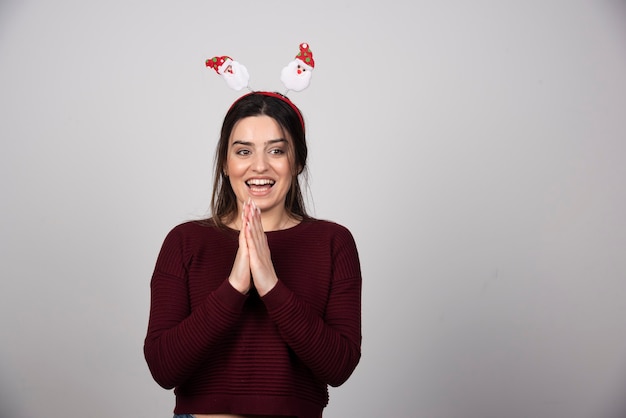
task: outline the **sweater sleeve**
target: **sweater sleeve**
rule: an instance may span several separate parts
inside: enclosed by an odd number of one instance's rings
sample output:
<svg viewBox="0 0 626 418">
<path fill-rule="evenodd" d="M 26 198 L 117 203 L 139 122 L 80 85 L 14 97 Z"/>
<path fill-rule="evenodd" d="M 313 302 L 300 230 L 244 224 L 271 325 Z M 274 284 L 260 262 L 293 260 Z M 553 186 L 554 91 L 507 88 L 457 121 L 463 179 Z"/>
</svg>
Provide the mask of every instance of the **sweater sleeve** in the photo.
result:
<svg viewBox="0 0 626 418">
<path fill-rule="evenodd" d="M 362 282 L 358 254 L 354 239 L 347 229 L 341 228 L 334 238 L 332 246 L 332 268 L 333 274 L 331 288 L 324 317 L 317 315 L 310 306 L 287 287 L 283 282 L 279 281 L 275 287 L 262 298 L 271 316 L 277 325 L 283 338 L 300 358 L 313 372 L 319 379 L 332 386 L 339 386 L 348 379 L 358 364 L 361 354 L 361 292 Z"/>
<path fill-rule="evenodd" d="M 186 272 L 191 256 L 186 253 L 183 233 L 174 229 L 166 238 L 160 252 L 151 282 L 151 301 L 147 334 L 144 344 L 144 355 L 154 380 L 163 387 L 169 389 L 180 385 L 194 372 L 214 343 L 230 329 L 240 316 L 246 297 L 231 286 L 227 279 L 216 289 L 210 293 L 204 303 L 191 312 Z"/>
</svg>

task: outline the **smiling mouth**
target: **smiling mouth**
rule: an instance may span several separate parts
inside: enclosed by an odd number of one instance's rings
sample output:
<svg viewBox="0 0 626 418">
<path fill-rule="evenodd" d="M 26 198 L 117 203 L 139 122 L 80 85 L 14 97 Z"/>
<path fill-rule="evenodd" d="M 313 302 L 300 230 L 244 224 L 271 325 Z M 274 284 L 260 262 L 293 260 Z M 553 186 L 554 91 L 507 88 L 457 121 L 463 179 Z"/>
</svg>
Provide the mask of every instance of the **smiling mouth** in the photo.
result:
<svg viewBox="0 0 626 418">
<path fill-rule="evenodd" d="M 269 190 L 275 183 L 275 181 L 270 179 L 251 179 L 245 182 L 245 183 L 250 190 L 254 191 L 262 191 Z"/>
</svg>

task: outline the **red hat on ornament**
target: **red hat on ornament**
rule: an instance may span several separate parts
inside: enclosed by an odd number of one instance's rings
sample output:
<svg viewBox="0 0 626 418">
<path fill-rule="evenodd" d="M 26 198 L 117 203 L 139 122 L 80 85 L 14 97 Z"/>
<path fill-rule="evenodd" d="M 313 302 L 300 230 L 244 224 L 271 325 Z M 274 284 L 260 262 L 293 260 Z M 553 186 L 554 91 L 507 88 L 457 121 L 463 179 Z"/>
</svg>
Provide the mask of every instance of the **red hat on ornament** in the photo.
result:
<svg viewBox="0 0 626 418">
<path fill-rule="evenodd" d="M 217 56 L 206 60 L 206 67 L 209 67 L 213 69 L 221 76 L 230 64 L 231 65 L 233 61 L 229 56 L 221 56 L 219 57 Z"/>
<path fill-rule="evenodd" d="M 314 68 L 315 64 L 312 52 L 308 44 L 309 43 L 301 43 L 299 47 L 300 51 L 295 58 L 302 62 L 304 66 L 311 70 Z"/>
</svg>

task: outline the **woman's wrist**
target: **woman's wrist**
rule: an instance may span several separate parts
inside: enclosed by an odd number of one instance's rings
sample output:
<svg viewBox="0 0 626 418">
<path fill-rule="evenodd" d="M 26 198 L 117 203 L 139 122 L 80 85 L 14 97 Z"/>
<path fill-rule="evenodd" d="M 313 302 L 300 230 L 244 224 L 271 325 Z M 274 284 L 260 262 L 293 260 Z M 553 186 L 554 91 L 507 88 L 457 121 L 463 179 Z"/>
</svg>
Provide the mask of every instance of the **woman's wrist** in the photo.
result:
<svg viewBox="0 0 626 418">
<path fill-rule="evenodd" d="M 244 295 L 248 294 L 250 289 L 250 285 L 248 282 L 247 286 L 240 281 L 234 280 L 231 275 L 228 279 L 228 281 L 233 288 L 239 292 Z"/>
<path fill-rule="evenodd" d="M 259 296 L 263 297 L 264 296 L 274 288 L 278 282 L 278 278 L 274 277 L 268 281 L 268 285 L 266 287 L 265 285 L 261 287 L 260 288 L 258 284 L 256 284 L 257 291 L 259 295 Z"/>
</svg>

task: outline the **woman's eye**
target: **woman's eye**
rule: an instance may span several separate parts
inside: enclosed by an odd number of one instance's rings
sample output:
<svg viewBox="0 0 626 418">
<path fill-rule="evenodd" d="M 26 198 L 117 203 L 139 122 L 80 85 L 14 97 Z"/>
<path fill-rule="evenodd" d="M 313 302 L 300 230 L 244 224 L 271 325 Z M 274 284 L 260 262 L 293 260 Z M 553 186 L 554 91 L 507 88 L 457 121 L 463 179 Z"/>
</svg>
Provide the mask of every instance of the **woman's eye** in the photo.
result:
<svg viewBox="0 0 626 418">
<path fill-rule="evenodd" d="M 250 151 L 246 149 L 241 149 L 235 152 L 237 153 L 235 154 L 245 156 L 250 154 Z"/>
<path fill-rule="evenodd" d="M 280 149 L 276 148 L 278 149 L 274 149 L 270 150 L 270 154 L 277 155 L 279 155 L 284 154 L 284 150 Z"/>
</svg>

